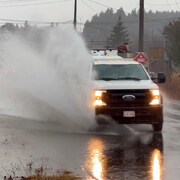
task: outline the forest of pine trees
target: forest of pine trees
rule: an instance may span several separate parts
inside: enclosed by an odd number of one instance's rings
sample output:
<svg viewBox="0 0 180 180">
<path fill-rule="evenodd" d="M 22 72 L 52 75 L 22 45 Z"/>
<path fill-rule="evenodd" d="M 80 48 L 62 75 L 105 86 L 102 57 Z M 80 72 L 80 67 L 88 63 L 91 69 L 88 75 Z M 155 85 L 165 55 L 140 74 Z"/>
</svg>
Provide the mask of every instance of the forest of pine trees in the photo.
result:
<svg viewBox="0 0 180 180">
<path fill-rule="evenodd" d="M 83 35 L 89 47 L 92 47 L 93 45 L 98 46 L 110 46 L 112 42 L 108 39 L 113 33 L 114 28 L 117 24 L 119 17 L 121 17 L 122 25 L 123 26 L 125 31 L 127 30 L 129 46 L 132 51 L 137 51 L 138 49 L 139 27 L 139 15 L 137 10 L 132 10 L 132 12 L 128 14 L 124 12 L 123 8 L 120 8 L 119 10 L 115 12 L 111 9 L 108 9 L 104 12 L 99 13 L 101 14 L 97 14 L 92 17 L 91 21 L 86 21 L 85 25 L 84 26 Z M 144 39 L 144 47 L 145 51 L 148 51 L 149 47 L 162 47 L 164 43 L 164 36 L 163 34 L 165 26 L 167 26 L 171 20 L 178 20 L 180 16 L 180 12 L 161 12 L 155 11 L 157 12 L 147 11 L 149 12 L 145 12 L 145 17 L 144 22 L 145 20 L 144 34 L 145 38 Z"/>
</svg>

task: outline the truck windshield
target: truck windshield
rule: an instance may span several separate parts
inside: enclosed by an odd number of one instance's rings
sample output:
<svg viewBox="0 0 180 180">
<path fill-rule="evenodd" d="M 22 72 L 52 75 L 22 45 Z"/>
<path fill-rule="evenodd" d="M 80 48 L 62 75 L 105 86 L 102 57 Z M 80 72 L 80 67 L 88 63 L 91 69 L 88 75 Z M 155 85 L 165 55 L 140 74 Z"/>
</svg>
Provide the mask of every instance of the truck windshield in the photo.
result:
<svg viewBox="0 0 180 180">
<path fill-rule="evenodd" d="M 143 80 L 148 80 L 149 78 L 147 74 L 143 68 L 140 64 L 94 64 L 93 67 L 93 71 L 95 74 L 95 80 L 131 80 L 138 80 L 136 81 Z"/>
</svg>

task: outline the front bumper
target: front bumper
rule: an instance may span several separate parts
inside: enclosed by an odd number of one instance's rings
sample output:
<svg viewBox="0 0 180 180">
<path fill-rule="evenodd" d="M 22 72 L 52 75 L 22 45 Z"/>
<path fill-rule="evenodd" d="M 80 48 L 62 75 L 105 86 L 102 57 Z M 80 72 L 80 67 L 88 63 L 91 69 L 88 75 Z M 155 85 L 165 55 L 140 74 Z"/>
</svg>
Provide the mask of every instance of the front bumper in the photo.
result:
<svg viewBox="0 0 180 180">
<path fill-rule="evenodd" d="M 146 107 L 96 107 L 95 109 L 96 119 L 99 124 L 104 124 L 101 117 L 104 116 L 109 117 L 115 121 L 116 123 L 123 124 L 155 124 L 163 121 L 163 119 L 157 119 L 158 115 L 163 113 L 163 107 L 161 104 L 160 106 Z M 135 113 L 135 117 L 124 117 L 123 112 L 125 111 L 134 111 Z"/>
</svg>

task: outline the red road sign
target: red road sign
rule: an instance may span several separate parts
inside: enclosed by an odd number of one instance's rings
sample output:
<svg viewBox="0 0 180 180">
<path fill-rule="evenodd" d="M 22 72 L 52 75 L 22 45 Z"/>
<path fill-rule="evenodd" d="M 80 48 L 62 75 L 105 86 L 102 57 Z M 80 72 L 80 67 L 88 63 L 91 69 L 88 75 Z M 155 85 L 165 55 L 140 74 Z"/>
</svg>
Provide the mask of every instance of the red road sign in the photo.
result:
<svg viewBox="0 0 180 180">
<path fill-rule="evenodd" d="M 134 60 L 142 64 L 145 64 L 148 59 L 147 58 L 144 54 L 144 53 L 141 52 L 139 53 L 138 54 L 135 58 Z"/>
</svg>

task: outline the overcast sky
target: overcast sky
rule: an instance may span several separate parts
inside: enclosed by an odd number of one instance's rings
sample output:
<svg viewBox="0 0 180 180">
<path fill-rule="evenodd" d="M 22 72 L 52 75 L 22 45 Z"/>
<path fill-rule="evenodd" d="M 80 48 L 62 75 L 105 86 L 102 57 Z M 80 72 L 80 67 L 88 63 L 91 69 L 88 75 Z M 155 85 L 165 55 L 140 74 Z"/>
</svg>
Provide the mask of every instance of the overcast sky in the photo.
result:
<svg viewBox="0 0 180 180">
<path fill-rule="evenodd" d="M 56 21 L 61 22 L 73 20 L 74 8 L 74 0 L 0 0 L 0 15 L 1 23 L 3 22 L 2 19 L 22 20 L 41 21 Z M 90 20 L 93 15 L 97 14 L 102 11 L 105 11 L 108 7 L 112 7 L 114 11 L 122 7 L 126 13 L 131 12 L 132 9 L 139 9 L 139 0 L 77 0 L 78 4 L 78 11 L 77 18 L 78 22 L 84 22 L 88 19 Z M 180 11 L 180 0 L 145 0 L 145 8 L 147 11 L 151 9 L 154 11 L 158 10 L 161 11 Z"/>
</svg>

